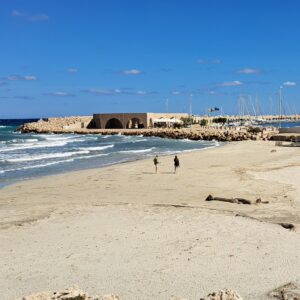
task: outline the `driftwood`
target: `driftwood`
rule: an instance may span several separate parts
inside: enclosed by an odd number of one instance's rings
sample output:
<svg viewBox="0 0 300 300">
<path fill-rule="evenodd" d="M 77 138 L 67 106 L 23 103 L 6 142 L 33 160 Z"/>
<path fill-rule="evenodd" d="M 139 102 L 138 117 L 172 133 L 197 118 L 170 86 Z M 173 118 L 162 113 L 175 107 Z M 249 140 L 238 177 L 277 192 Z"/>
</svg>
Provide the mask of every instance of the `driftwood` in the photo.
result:
<svg viewBox="0 0 300 300">
<path fill-rule="evenodd" d="M 279 223 L 277 224 L 283 227 L 283 228 L 292 230 L 295 229 L 295 225 L 290 223 Z"/>
<path fill-rule="evenodd" d="M 292 299 L 295 300 L 300 300 L 300 290 L 298 286 L 291 282 L 289 283 L 288 283 L 275 289 L 269 293 L 269 297 L 270 296 L 273 298 L 271 299 L 286 300 Z"/>
<path fill-rule="evenodd" d="M 208 198 L 207 196 L 206 201 L 219 201 L 232 203 L 239 204 L 244 204 L 249 205 L 254 204 L 265 203 L 263 204 L 270 203 L 267 201 L 263 201 L 259 198 L 254 202 L 252 202 L 249 200 L 242 198 L 233 198 L 215 197 L 211 196 L 213 195 L 208 195 Z"/>
</svg>

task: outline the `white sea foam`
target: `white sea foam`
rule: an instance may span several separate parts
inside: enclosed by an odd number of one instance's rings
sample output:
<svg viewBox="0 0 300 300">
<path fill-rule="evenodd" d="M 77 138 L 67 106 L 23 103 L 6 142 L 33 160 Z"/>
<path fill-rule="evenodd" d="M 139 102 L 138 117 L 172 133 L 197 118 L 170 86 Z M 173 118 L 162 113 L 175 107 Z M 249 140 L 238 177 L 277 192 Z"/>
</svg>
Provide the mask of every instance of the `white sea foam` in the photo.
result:
<svg viewBox="0 0 300 300">
<path fill-rule="evenodd" d="M 81 147 L 78 149 L 82 150 L 97 151 L 103 150 L 114 147 L 114 145 L 112 144 L 110 145 L 101 146 L 89 147 Z"/>
<path fill-rule="evenodd" d="M 188 142 L 192 143 L 199 142 L 199 140 L 193 140 L 187 139 L 183 139 L 180 141 Z"/>
<path fill-rule="evenodd" d="M 154 147 L 146 149 L 134 150 L 127 150 L 119 151 L 119 153 L 141 153 L 150 152 L 154 149 L 156 148 Z"/>
<path fill-rule="evenodd" d="M 65 141 L 58 142 L 60 141 L 56 142 L 51 142 L 53 143 L 47 142 L 34 143 L 22 144 L 16 144 L 10 145 L 10 147 L 2 149 L 0 149 L 0 152 L 5 152 L 19 150 L 37 148 L 43 148 L 54 147 L 58 147 L 66 145 L 68 143 Z"/>
<path fill-rule="evenodd" d="M 81 140 L 86 141 L 88 137 L 86 137 L 86 138 L 81 135 L 66 135 L 68 136 L 62 135 L 58 135 L 52 134 L 50 135 L 46 134 L 42 134 L 38 136 L 41 137 L 47 140 L 48 141 L 76 141 Z"/>
<path fill-rule="evenodd" d="M 70 137 L 64 137 L 59 138 L 48 139 L 45 141 L 40 141 L 36 139 L 33 139 L 34 141 L 26 143 L 23 143 L 9 144 L 9 147 L 7 148 L 0 149 L 0 152 L 5 152 L 19 150 L 27 149 L 42 148 L 55 147 L 59 147 L 64 146 L 70 143 L 81 141 L 85 141 L 87 140 L 81 138 L 81 140 Z"/>
<path fill-rule="evenodd" d="M 104 153 L 102 154 L 97 154 L 85 156 L 77 157 L 74 158 L 74 160 L 86 159 L 98 157 L 111 155 L 108 153 Z"/>
<path fill-rule="evenodd" d="M 147 139 L 142 139 L 138 140 L 132 141 L 132 143 L 135 143 L 147 141 Z"/>
<path fill-rule="evenodd" d="M 19 144 L 22 143 L 28 143 L 37 142 L 40 140 L 36 139 L 11 139 L 13 140 L 1 141 L 0 140 L 0 144 L 10 144 L 8 145 L 15 143 Z"/>
<path fill-rule="evenodd" d="M 83 154 L 88 154 L 91 152 L 87 150 L 83 150 L 85 151 L 64 152 L 58 153 L 53 153 L 41 155 L 36 155 L 26 156 L 14 158 L 10 158 L 5 160 L 5 161 L 10 162 L 21 162 L 32 161 L 57 158 L 68 157 Z"/>
<path fill-rule="evenodd" d="M 1 169 L 1 173 L 11 172 L 25 170 L 30 169 L 41 168 L 52 165 L 64 163 L 68 162 L 72 162 L 75 160 L 73 159 L 68 159 L 66 160 L 50 162 L 43 164 L 33 165 L 21 167 L 12 169 L 2 170 Z"/>
</svg>

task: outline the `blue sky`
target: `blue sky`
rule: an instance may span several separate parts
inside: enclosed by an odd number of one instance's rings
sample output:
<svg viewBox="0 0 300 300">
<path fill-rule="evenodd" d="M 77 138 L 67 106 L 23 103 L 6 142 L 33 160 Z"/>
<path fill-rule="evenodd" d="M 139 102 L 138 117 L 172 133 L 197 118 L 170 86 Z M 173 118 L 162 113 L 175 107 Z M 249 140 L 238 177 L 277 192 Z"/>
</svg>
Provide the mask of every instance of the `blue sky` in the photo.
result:
<svg viewBox="0 0 300 300">
<path fill-rule="evenodd" d="M 248 108 L 257 98 L 262 112 L 276 112 L 279 86 L 283 86 L 284 101 L 287 112 L 300 111 L 299 79 L 300 61 L 300 1 L 296 0 L 184 0 L 157 0 L 153 1 L 127 0 L 0 0 L 0 118 L 39 117 L 74 115 L 87 115 L 97 112 L 166 112 L 166 98 L 169 104 L 168 109 L 174 112 L 188 112 L 190 96 L 193 104 L 193 113 L 202 114 L 210 107 L 222 107 L 224 113 L 238 113 L 238 99 L 242 96 Z"/>
</svg>

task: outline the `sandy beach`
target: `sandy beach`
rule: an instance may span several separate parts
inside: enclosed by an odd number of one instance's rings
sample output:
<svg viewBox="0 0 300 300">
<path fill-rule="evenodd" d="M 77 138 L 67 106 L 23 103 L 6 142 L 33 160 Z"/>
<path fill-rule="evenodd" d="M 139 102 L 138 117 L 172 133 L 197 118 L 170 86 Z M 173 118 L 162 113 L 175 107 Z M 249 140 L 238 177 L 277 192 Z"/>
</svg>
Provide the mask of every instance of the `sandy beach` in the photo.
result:
<svg viewBox="0 0 300 300">
<path fill-rule="evenodd" d="M 236 290 L 246 299 L 270 299 L 269 292 L 280 286 L 292 282 L 300 286 L 300 189 L 299 185 L 300 167 L 300 153 L 297 147 L 275 147 L 273 142 L 245 141 L 231 143 L 221 147 L 187 153 L 179 155 L 181 166 L 177 174 L 173 174 L 173 156 L 159 157 L 159 172 L 155 175 L 152 159 L 131 162 L 98 169 L 87 170 L 46 177 L 29 181 L 24 181 L 0 190 L 0 287 L 2 300 L 9 300 L 40 291 L 59 290 L 76 285 L 91 294 L 117 293 L 122 299 L 169 299 L 173 296 L 196 300 L 210 292 L 226 288 Z M 259 198 L 270 203 L 247 205 L 204 200 L 209 195 L 230 198 L 242 197 L 254 201 Z M 277 223 L 291 223 L 295 225 L 295 230 L 285 229 Z"/>
</svg>

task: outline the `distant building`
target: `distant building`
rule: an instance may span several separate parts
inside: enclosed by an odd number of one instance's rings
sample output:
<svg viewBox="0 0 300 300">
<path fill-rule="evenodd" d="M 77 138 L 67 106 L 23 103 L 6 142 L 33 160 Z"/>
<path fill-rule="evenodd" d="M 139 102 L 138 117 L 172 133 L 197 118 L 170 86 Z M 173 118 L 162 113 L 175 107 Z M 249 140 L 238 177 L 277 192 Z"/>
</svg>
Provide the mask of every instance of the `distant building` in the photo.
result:
<svg viewBox="0 0 300 300">
<path fill-rule="evenodd" d="M 181 118 L 188 118 L 189 115 L 186 113 L 108 113 L 106 114 L 94 114 L 90 127 L 101 129 L 125 129 L 150 128 L 159 127 L 163 126 L 172 127 L 176 124 L 182 123 Z"/>
</svg>

